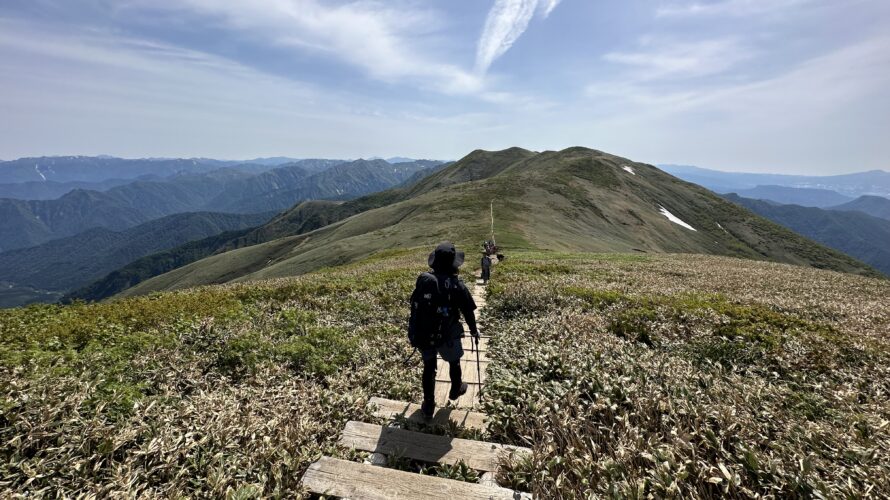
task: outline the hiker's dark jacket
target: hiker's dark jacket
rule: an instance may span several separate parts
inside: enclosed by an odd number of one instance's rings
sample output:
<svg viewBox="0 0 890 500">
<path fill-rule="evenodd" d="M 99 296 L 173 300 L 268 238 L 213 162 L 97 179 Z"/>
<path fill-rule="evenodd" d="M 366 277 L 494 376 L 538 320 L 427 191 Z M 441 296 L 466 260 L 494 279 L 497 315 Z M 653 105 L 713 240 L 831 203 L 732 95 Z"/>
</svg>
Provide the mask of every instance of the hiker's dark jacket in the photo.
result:
<svg viewBox="0 0 890 500">
<path fill-rule="evenodd" d="M 474 312 L 477 307 L 473 298 L 469 290 L 460 278 L 454 274 L 435 272 L 434 273 L 442 288 L 448 279 L 454 288 L 451 289 L 451 309 L 461 313 L 449 315 L 450 320 L 449 331 L 452 332 L 452 339 L 456 339 L 463 336 L 463 330 L 460 326 L 459 321 L 461 314 L 464 318 L 472 335 L 478 335 L 478 331 Z"/>
</svg>

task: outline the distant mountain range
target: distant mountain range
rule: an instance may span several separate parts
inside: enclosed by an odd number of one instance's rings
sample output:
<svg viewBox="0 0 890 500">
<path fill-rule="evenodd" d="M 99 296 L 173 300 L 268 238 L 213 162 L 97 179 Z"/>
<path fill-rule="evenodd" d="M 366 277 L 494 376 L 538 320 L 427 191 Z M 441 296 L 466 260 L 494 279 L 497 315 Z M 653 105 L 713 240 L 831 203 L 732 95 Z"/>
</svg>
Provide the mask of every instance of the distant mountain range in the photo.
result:
<svg viewBox="0 0 890 500">
<path fill-rule="evenodd" d="M 845 253 L 866 263 L 890 277 L 890 220 L 869 215 L 861 211 L 832 209 L 828 210 L 797 205 L 780 205 L 760 200 L 745 198 L 729 193 L 725 198 L 744 207 L 761 216 L 773 221 L 815 241 Z M 869 201 L 864 197 L 856 200 L 856 205 L 861 205 Z M 890 200 L 877 198 L 885 201 L 890 205 Z"/>
<path fill-rule="evenodd" d="M 204 211 L 236 213 L 251 213 L 284 210 L 305 199 L 347 199 L 399 185 L 416 174 L 441 162 L 419 161 L 392 165 L 382 160 L 358 160 L 351 162 L 336 160 L 303 160 L 258 173 L 249 173 L 231 166 L 198 173 L 182 173 L 158 180 L 139 180 L 103 191 L 75 190 L 57 199 L 49 200 L 0 199 L 0 251 L 35 246 L 57 238 L 72 236 L 92 228 L 102 228 L 120 231 L 157 218 L 177 213 Z"/>
<path fill-rule="evenodd" d="M 689 166 L 671 165 L 658 165 L 661 169 L 687 181 L 695 183 L 719 193 L 737 192 L 764 186 L 781 186 L 793 188 L 815 189 L 833 191 L 849 198 L 854 198 L 865 195 L 872 195 L 890 197 L 890 172 L 878 170 L 849 174 L 826 176 L 811 176 L 747 173 L 726 172 Z"/>
<path fill-rule="evenodd" d="M 890 199 L 877 196 L 862 196 L 854 200 L 837 206 L 831 207 L 833 210 L 852 211 L 857 211 L 879 218 L 890 220 Z M 886 243 L 890 247 L 890 240 Z"/>
<path fill-rule="evenodd" d="M 793 204 L 810 207 L 830 207 L 853 201 L 853 198 L 841 194 L 833 190 L 810 188 L 798 188 L 782 186 L 758 186 L 754 188 L 734 191 L 740 196 L 751 199 L 766 200 L 782 204 Z"/>
<path fill-rule="evenodd" d="M 272 217 L 272 213 L 246 215 L 206 213 L 183 213 L 157 219 L 123 231 L 113 231 L 102 228 L 94 228 L 71 237 L 59 239 L 34 247 L 0 253 L 0 282 L 8 283 L 4 290 L 9 295 L 13 286 L 19 290 L 38 291 L 45 296 L 52 297 L 85 285 L 106 275 L 110 272 L 146 255 L 181 245 L 187 242 L 226 232 L 258 226 Z M 8 297 L 2 307 L 8 307 L 24 304 L 13 297 Z"/>
<path fill-rule="evenodd" d="M 307 202 L 283 213 L 262 226 L 227 239 L 213 238 L 144 258 L 140 270 L 129 266 L 130 273 L 117 272 L 70 296 L 74 298 L 95 299 L 119 292 L 124 285 L 123 296 L 204 284 L 278 277 L 304 273 L 321 267 L 348 263 L 388 249 L 430 245 L 442 239 L 452 239 L 471 251 L 490 230 L 489 207 L 495 202 L 495 231 L 499 242 L 504 248 L 638 253 L 663 252 L 719 254 L 777 261 L 876 276 L 874 269 L 841 253 L 822 246 L 695 185 L 677 179 L 651 166 L 586 148 L 570 148 L 562 151 L 537 153 L 517 148 L 497 152 L 477 151 L 411 185 L 385 191 L 342 203 Z"/>
<path fill-rule="evenodd" d="M 10 183 L 0 184 L 0 199 L 7 198 L 21 200 L 46 200 L 55 199 L 75 190 L 106 191 L 111 188 L 134 182 L 134 179 L 108 179 L 103 181 L 94 182 L 76 181 L 67 182 L 45 181 L 33 181 L 18 183 Z M 140 177 L 135 180 L 154 181 L 161 180 L 161 177 L 150 175 Z"/>
</svg>

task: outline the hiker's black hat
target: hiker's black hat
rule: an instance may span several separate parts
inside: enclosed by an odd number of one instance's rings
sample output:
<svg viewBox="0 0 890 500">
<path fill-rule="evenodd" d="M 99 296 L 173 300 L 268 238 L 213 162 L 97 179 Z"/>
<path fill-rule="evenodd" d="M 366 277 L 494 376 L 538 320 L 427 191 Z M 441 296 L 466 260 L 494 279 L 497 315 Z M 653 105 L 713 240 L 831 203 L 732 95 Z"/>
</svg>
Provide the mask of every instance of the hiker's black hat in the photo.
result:
<svg viewBox="0 0 890 500">
<path fill-rule="evenodd" d="M 435 270 L 451 270 L 456 271 L 464 262 L 465 255 L 463 251 L 457 251 L 454 245 L 448 241 L 440 243 L 433 252 L 428 256 L 428 266 Z"/>
</svg>

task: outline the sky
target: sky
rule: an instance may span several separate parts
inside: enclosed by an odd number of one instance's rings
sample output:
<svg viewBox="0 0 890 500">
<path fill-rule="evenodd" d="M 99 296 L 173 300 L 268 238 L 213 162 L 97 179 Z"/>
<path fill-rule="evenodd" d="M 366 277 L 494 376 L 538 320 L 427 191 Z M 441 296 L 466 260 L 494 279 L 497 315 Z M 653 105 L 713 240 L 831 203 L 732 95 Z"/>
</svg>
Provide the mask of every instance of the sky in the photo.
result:
<svg viewBox="0 0 890 500">
<path fill-rule="evenodd" d="M 126 157 L 205 157 L 233 159 L 273 156 L 344 158 L 404 156 L 455 160 L 475 149 L 496 150 L 514 146 L 540 151 L 582 145 L 653 164 L 672 163 L 739 171 L 830 174 L 890 167 L 890 0 L 62 0 L 3 0 L 0 4 L 0 157 L 107 154 Z"/>
</svg>

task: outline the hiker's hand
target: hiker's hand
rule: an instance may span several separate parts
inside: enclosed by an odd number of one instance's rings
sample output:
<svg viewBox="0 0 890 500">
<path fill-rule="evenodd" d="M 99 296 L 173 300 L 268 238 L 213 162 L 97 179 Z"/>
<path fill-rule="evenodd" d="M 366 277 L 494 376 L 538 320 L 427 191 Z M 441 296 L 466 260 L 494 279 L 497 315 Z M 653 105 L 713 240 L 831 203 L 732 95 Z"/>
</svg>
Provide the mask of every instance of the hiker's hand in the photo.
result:
<svg viewBox="0 0 890 500">
<path fill-rule="evenodd" d="M 478 332 L 479 331 L 475 332 L 474 332 L 471 334 L 475 342 L 476 347 L 478 348 L 480 339 L 480 336 Z"/>
</svg>

